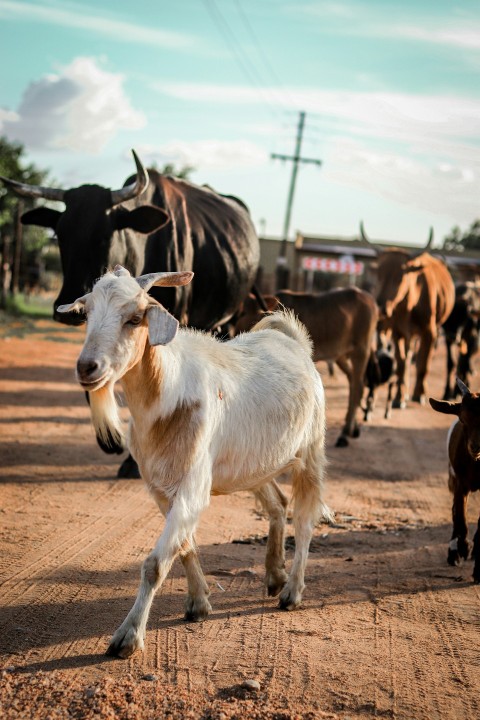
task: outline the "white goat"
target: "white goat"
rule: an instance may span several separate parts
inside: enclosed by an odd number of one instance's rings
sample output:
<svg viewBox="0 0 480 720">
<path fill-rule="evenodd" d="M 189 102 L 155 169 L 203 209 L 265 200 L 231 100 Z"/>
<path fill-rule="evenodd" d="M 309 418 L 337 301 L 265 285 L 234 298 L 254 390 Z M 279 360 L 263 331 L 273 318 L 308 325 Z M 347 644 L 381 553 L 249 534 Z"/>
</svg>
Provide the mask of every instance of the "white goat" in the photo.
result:
<svg viewBox="0 0 480 720">
<path fill-rule="evenodd" d="M 133 607 L 113 637 L 107 653 L 127 657 L 143 646 L 148 615 L 155 592 L 164 580 L 176 556 L 180 555 L 187 575 L 188 587 L 185 619 L 203 620 L 211 609 L 208 599 L 209 589 L 198 560 L 193 536 L 202 510 L 209 505 L 210 494 L 225 494 L 240 490 L 252 490 L 270 517 L 266 562 L 266 584 L 270 595 L 280 594 L 279 606 L 290 610 L 300 605 L 309 545 L 315 523 L 331 514 L 321 498 L 324 472 L 325 406 L 323 385 L 311 358 L 311 344 L 305 329 L 288 311 L 265 316 L 252 331 L 225 343 L 197 331 L 178 328 L 178 322 L 146 292 L 153 286 L 179 286 L 191 282 L 192 272 L 163 272 L 134 278 L 120 265 L 97 282 L 91 293 L 57 309 L 61 312 L 83 309 L 87 316 L 87 335 L 77 365 L 77 376 L 81 386 L 90 392 L 92 420 L 98 434 L 123 435 L 113 391 L 115 381 L 121 380 L 131 414 L 129 447 L 152 494 L 166 518 L 165 527 L 154 548 L 143 564 L 140 587 Z M 290 576 L 285 573 L 284 530 L 287 500 L 273 478 L 287 470 L 292 472 L 296 547 Z"/>
</svg>

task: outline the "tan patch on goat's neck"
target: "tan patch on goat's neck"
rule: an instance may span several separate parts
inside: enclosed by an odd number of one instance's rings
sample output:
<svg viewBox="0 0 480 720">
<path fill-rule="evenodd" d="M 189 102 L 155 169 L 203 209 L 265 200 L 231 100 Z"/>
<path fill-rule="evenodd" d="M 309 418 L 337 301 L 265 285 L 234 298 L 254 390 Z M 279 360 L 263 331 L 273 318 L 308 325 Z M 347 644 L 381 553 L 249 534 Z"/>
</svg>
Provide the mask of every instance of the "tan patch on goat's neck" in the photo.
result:
<svg viewBox="0 0 480 720">
<path fill-rule="evenodd" d="M 197 401 L 189 405 L 184 404 L 177 407 L 172 413 L 165 417 L 158 417 L 152 424 L 142 449 L 153 459 L 153 463 L 161 467 L 161 476 L 152 480 L 154 484 L 159 486 L 170 496 L 175 493 L 179 483 L 192 465 L 201 432 L 200 402 Z"/>
<path fill-rule="evenodd" d="M 140 344 L 138 353 L 129 369 L 123 378 L 123 384 L 127 400 L 130 407 L 133 402 L 148 410 L 160 397 L 163 374 L 162 371 L 161 360 L 158 354 L 148 341 L 146 333 L 144 345 Z"/>
</svg>

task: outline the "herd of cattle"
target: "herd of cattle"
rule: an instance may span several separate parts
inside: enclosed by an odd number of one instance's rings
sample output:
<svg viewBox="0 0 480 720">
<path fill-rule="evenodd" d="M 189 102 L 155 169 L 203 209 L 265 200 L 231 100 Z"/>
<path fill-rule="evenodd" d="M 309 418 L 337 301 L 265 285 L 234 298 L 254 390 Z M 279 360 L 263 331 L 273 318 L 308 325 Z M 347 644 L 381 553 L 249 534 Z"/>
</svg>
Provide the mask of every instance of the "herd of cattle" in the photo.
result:
<svg viewBox="0 0 480 720">
<path fill-rule="evenodd" d="M 456 415 L 459 419 L 449 436 L 449 486 L 454 495 L 453 511 L 454 527 L 448 558 L 452 565 L 468 555 L 465 512 L 468 493 L 480 488 L 480 397 L 468 389 L 472 358 L 478 348 L 480 292 L 472 282 L 455 286 L 445 262 L 430 252 L 432 233 L 424 250 L 412 256 L 400 248 L 376 251 L 377 295 L 353 287 L 336 289 L 320 294 L 298 293 L 285 290 L 263 297 L 254 286 L 259 264 L 259 243 L 248 209 L 239 198 L 220 194 L 210 188 L 146 169 L 133 151 L 137 172 L 117 191 L 93 184 L 67 190 L 29 185 L 1 177 L 6 186 L 19 196 L 64 202 L 64 211 L 40 206 L 23 214 L 22 222 L 53 229 L 58 239 L 63 273 L 63 285 L 54 304 L 54 318 L 69 325 L 85 322 L 84 305 L 97 278 L 116 266 L 131 276 L 153 277 L 160 271 L 194 275 L 193 282 L 150 283 L 149 296 L 181 325 L 231 339 L 223 344 L 234 346 L 258 322 L 280 308 L 287 308 L 307 327 L 313 346 L 313 360 L 334 363 L 347 375 L 349 386 L 348 408 L 337 446 L 344 446 L 360 434 L 358 415 L 363 406 L 365 420 L 372 414 L 376 387 L 389 382 L 386 418 L 393 408 L 404 408 L 409 398 L 409 362 L 415 357 L 416 375 L 411 401 L 426 402 L 426 380 L 442 327 L 447 349 L 446 383 L 443 401 L 430 401 L 435 410 Z M 121 436 L 100 425 L 97 429 L 98 442 L 106 452 L 123 452 Z M 480 583 L 480 527 L 474 540 L 475 581 Z M 125 478 L 139 472 L 131 455 L 118 471 Z M 286 608 L 302 583 L 298 579 L 282 594 Z M 273 486 L 262 500 L 267 506 L 273 496 L 278 515 L 278 486 Z M 197 563 L 186 553 L 185 569 Z M 65 305 L 78 297 L 77 305 Z M 369 241 L 361 225 L 363 240 Z M 203 597 L 203 611 L 209 602 Z"/>
</svg>

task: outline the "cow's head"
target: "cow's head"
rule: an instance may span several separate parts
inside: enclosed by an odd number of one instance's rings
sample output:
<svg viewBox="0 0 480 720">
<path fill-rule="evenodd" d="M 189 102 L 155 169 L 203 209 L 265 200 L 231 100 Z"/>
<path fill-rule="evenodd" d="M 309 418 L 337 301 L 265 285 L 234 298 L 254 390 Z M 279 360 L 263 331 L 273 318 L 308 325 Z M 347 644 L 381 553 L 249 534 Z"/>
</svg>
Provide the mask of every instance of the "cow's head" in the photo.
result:
<svg viewBox="0 0 480 720">
<path fill-rule="evenodd" d="M 136 179 L 132 184 L 115 191 L 96 185 L 85 185 L 68 190 L 29 185 L 2 178 L 3 182 L 18 196 L 65 202 L 64 212 L 45 207 L 38 207 L 23 214 L 22 223 L 50 228 L 55 232 L 59 243 L 63 275 L 63 285 L 54 304 L 54 319 L 69 325 L 81 324 L 85 319 L 83 313 L 59 313 L 57 307 L 72 297 L 80 296 L 89 291 L 98 277 L 116 262 L 128 263 L 127 250 L 124 240 L 115 232 L 129 229 L 137 233 L 148 234 L 164 225 L 169 219 L 164 210 L 150 205 L 145 205 L 129 210 L 121 204 L 141 195 L 147 188 L 149 181 L 148 173 L 134 151 L 132 150 L 137 170 Z"/>
<path fill-rule="evenodd" d="M 370 241 L 365 232 L 363 223 L 360 223 L 360 235 L 363 240 L 374 247 L 378 260 L 370 265 L 371 269 L 377 273 L 376 294 L 376 299 L 382 315 L 387 318 L 391 317 L 395 309 L 405 298 L 411 285 L 412 280 L 423 268 L 423 264 L 418 260 L 419 252 L 414 255 L 397 248 L 382 251 Z M 423 252 L 429 249 L 433 241 L 433 228 L 431 228 L 428 240 Z"/>
</svg>

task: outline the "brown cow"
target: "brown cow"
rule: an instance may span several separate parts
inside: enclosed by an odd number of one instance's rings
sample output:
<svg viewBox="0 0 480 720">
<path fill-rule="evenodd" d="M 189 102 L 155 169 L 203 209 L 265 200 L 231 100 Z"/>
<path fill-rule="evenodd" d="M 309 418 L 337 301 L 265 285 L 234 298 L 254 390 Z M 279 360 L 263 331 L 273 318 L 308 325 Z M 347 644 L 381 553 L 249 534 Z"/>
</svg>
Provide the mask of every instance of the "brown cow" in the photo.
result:
<svg viewBox="0 0 480 720">
<path fill-rule="evenodd" d="M 315 362 L 334 360 L 349 379 L 349 400 L 344 426 L 336 444 L 338 447 L 348 445 L 348 437 L 358 437 L 360 430 L 355 416 L 362 400 L 365 373 L 375 333 L 378 317 L 378 310 L 374 299 L 370 294 L 355 287 L 327 291 L 320 294 L 298 293 L 287 290 L 279 291 L 276 296 L 264 296 L 269 310 L 275 310 L 279 304 L 292 309 L 310 333 L 314 347 L 313 357 Z M 236 333 L 247 331 L 258 321 L 262 314 L 255 298 L 251 294 L 245 302 L 235 329 Z"/>
<path fill-rule="evenodd" d="M 426 398 L 425 387 L 425 380 L 429 370 L 439 327 L 447 318 L 453 309 L 455 298 L 455 290 L 453 280 L 444 262 L 424 251 L 414 257 L 397 247 L 379 252 L 377 268 L 377 286 L 376 299 L 383 317 L 383 328 L 391 331 L 394 346 L 397 370 L 397 389 L 393 404 L 393 408 L 405 408 L 408 397 L 409 369 L 413 339 L 418 337 L 419 341 L 416 353 L 416 380 L 412 400 L 423 404 Z M 425 251 L 430 247 L 433 237 L 432 230 Z M 361 236 L 369 242 L 361 224 Z"/>
</svg>

